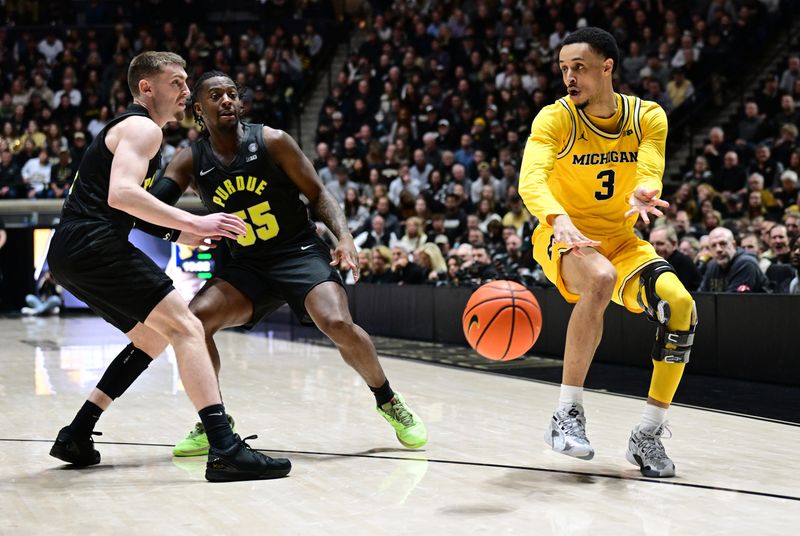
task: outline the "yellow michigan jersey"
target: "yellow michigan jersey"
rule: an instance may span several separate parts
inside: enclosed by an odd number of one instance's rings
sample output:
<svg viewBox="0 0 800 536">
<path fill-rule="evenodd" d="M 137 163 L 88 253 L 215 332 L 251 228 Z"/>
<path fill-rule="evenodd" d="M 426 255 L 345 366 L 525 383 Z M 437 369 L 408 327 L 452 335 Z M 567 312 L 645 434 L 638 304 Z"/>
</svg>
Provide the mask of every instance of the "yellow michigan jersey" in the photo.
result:
<svg viewBox="0 0 800 536">
<path fill-rule="evenodd" d="M 578 229 L 590 238 L 613 235 L 631 229 L 637 218 L 633 215 L 626 221 L 623 214 L 630 209 L 628 198 L 639 185 L 661 191 L 667 129 L 666 115 L 657 103 L 617 94 L 617 113 L 609 119 L 591 118 L 582 110 L 576 108 L 568 96 L 541 110 L 534 121 L 521 168 L 519 192 L 528 208 L 542 223 L 549 224 L 553 215 L 567 214 Z"/>
<path fill-rule="evenodd" d="M 661 191 L 667 129 L 666 115 L 658 104 L 631 96 L 616 94 L 617 106 L 616 115 L 605 119 L 588 116 L 584 111 L 576 108 L 567 96 L 542 109 L 533 122 L 532 131 L 526 147 L 520 174 L 519 192 L 528 208 L 541 221 L 534 237 L 534 256 L 542 266 L 548 278 L 556 285 L 567 300 L 574 302 L 578 297 L 567 291 L 558 273 L 560 254 L 569 249 L 553 240 L 551 223 L 554 216 L 565 213 L 584 235 L 602 243 L 597 249 L 617 267 L 618 279 L 613 300 L 633 310 L 640 310 L 635 303 L 623 304 L 623 290 L 628 281 L 644 266 L 659 259 L 649 243 L 639 240 L 631 230 L 639 214 L 625 218 L 624 214 L 631 208 L 627 200 L 638 186 Z"/>
</svg>

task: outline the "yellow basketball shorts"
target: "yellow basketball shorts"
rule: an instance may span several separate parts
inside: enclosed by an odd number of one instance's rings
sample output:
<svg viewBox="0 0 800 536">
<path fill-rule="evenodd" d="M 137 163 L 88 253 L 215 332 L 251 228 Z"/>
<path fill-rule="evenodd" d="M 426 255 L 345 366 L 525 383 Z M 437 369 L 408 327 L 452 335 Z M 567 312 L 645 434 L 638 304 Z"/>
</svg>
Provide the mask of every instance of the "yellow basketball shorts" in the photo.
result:
<svg viewBox="0 0 800 536">
<path fill-rule="evenodd" d="M 650 243 L 640 239 L 632 232 L 608 237 L 589 237 L 602 242 L 595 249 L 609 260 L 617 271 L 617 279 L 612 297 L 612 301 L 635 313 L 641 313 L 643 309 L 636 303 L 623 303 L 623 292 L 626 284 L 634 278 L 643 267 L 661 260 Z M 569 303 L 578 302 L 579 296 L 568 291 L 560 273 L 561 255 L 567 253 L 570 249 L 563 243 L 555 241 L 552 227 L 547 225 L 539 225 L 534 232 L 533 241 L 533 257 L 541 266 L 546 276 L 558 289 L 561 294 Z"/>
</svg>

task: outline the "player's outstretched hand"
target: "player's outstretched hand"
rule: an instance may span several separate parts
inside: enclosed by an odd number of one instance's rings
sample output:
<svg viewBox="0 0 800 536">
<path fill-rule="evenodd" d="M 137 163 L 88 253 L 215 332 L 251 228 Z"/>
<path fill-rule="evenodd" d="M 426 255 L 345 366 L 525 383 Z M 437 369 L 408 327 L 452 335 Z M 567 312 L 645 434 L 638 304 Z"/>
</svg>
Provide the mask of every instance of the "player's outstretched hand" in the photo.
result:
<svg viewBox="0 0 800 536">
<path fill-rule="evenodd" d="M 553 220 L 554 241 L 558 243 L 562 243 L 571 248 L 575 255 L 579 257 L 584 256 L 580 249 L 582 247 L 592 247 L 599 246 L 600 242 L 591 239 L 583 235 L 574 225 L 567 214 L 557 215 Z"/>
<path fill-rule="evenodd" d="M 664 213 L 657 207 L 668 207 L 670 203 L 657 197 L 658 190 L 649 190 L 643 187 L 639 187 L 633 193 L 628 201 L 632 208 L 625 213 L 625 218 L 638 213 L 639 215 L 646 224 L 651 223 L 647 213 L 660 217 Z"/>
<path fill-rule="evenodd" d="M 347 235 L 340 238 L 338 244 L 333 253 L 333 259 L 330 263 L 331 266 L 337 266 L 341 269 L 346 270 L 352 270 L 354 282 L 357 282 L 360 276 L 360 273 L 356 249 L 352 236 Z"/>
<path fill-rule="evenodd" d="M 192 247 L 204 247 L 209 249 L 213 249 L 217 247 L 216 242 L 223 238 L 220 236 L 215 236 L 207 237 L 194 234 L 187 231 L 182 231 L 177 240 L 178 243 L 184 245 Z"/>
<path fill-rule="evenodd" d="M 215 213 L 195 218 L 193 227 L 189 232 L 204 237 L 210 237 L 215 236 L 226 237 L 235 240 L 240 236 L 244 236 L 247 232 L 247 228 L 243 220 L 236 216 L 231 214 L 221 213 Z"/>
</svg>

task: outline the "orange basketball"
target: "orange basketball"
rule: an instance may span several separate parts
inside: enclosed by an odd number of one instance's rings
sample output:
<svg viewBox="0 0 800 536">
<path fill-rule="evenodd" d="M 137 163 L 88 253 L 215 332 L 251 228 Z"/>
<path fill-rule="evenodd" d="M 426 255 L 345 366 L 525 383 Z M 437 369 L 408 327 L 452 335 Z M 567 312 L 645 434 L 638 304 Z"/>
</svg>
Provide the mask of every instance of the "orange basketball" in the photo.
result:
<svg viewBox="0 0 800 536">
<path fill-rule="evenodd" d="M 462 319 L 462 324 L 465 336 L 471 347 L 484 357 L 492 360 L 505 361 L 519 357 L 532 347 L 541 332 L 542 322 L 541 310 L 538 302 L 531 292 L 521 285 L 510 281 L 498 280 L 483 285 L 474 292 L 467 303 Z"/>
</svg>

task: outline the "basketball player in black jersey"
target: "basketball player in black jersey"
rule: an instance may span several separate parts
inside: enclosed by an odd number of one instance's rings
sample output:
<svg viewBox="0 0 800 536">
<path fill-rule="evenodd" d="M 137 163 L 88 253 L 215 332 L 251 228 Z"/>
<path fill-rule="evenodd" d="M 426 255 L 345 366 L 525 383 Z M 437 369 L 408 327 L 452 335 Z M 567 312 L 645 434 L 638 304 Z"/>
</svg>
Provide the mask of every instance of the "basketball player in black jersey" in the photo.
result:
<svg viewBox="0 0 800 536">
<path fill-rule="evenodd" d="M 48 265 L 59 283 L 90 306 L 99 315 L 126 334 L 132 343 L 113 361 L 72 423 L 61 430 L 49 454 L 77 466 L 94 465 L 101 460 L 91 438 L 93 427 L 103 410 L 131 384 L 168 342 L 174 347 L 183 384 L 206 429 L 211 446 L 205 478 L 214 481 L 248 480 L 286 476 L 292 465 L 285 459 L 274 460 L 250 448 L 233 433 L 225 413 L 199 320 L 191 313 L 167 276 L 144 254 L 126 240 L 136 218 L 183 231 L 190 244 L 206 236 L 223 236 L 234 240 L 248 229 L 240 218 L 222 213 L 199 217 L 167 205 L 146 192 L 160 163 L 161 129 L 169 120 L 182 120 L 188 94 L 184 61 L 180 56 L 167 52 L 145 52 L 131 60 L 127 80 L 135 101 L 126 112 L 109 123 L 93 141 L 82 160 L 49 248 Z"/>
<path fill-rule="evenodd" d="M 427 443 L 427 432 L 423 422 L 391 388 L 378 360 L 374 346 L 366 332 L 352 321 L 345 292 L 336 265 L 354 270 L 358 278 L 357 254 L 341 208 L 319 179 L 312 165 L 291 137 L 284 132 L 261 125 L 244 123 L 238 118 L 241 104 L 237 87 L 228 76 L 218 71 L 202 75 L 195 86 L 192 99 L 195 117 L 205 130 L 200 140 L 174 158 L 151 192 L 162 200 L 173 204 L 190 185 L 199 193 L 204 204 L 212 213 L 228 213 L 238 215 L 247 224 L 247 233 L 235 240 L 228 239 L 233 260 L 202 288 L 189 305 L 204 325 L 208 348 L 216 370 L 220 369 L 220 358 L 212 336 L 221 328 L 237 326 L 250 327 L 287 302 L 302 322 L 315 324 L 337 345 L 344 360 L 356 370 L 374 393 L 378 411 L 393 427 L 398 440 L 406 447 L 417 448 Z M 194 430 L 172 450 L 176 456 L 200 456 L 208 452 L 208 438 L 203 423 L 197 423 Z M 319 238 L 299 195 L 302 191 L 312 210 L 331 230 L 339 241 L 332 262 L 329 247 Z M 172 236 L 176 231 L 169 228 L 142 228 L 155 236 Z M 134 375 L 138 372 L 121 370 L 119 375 Z"/>
</svg>

